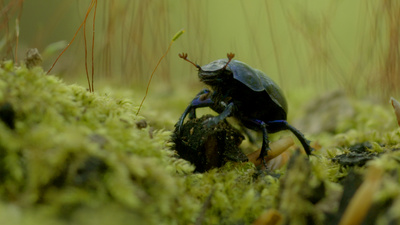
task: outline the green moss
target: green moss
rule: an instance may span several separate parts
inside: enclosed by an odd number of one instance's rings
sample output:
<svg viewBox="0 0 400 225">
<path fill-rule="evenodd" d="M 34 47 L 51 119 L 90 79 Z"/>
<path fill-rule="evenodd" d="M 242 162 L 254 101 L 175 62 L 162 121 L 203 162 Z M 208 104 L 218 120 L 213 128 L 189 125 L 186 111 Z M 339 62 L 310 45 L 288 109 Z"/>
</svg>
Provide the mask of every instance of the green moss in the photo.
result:
<svg viewBox="0 0 400 225">
<path fill-rule="evenodd" d="M 90 93 L 83 88 L 76 85 L 67 85 L 55 77 L 46 75 L 39 67 L 29 71 L 25 67 L 15 68 L 7 61 L 0 70 L 0 104 L 10 103 L 15 113 L 15 130 L 0 122 L 1 180 L 0 190 L 3 207 L 11 207 L 21 215 L 29 215 L 33 212 L 38 213 L 50 221 L 59 219 L 78 220 L 80 214 L 86 210 L 90 213 L 93 209 L 104 210 L 105 206 L 114 208 L 123 217 L 151 223 L 163 221 L 168 224 L 176 220 L 178 208 L 182 205 L 181 201 L 186 201 L 182 194 L 184 190 L 183 177 L 176 175 L 189 173 L 194 169 L 186 162 L 173 158 L 173 153 L 166 142 L 171 132 L 165 131 L 157 131 L 150 133 L 150 128 L 142 129 L 136 128 L 135 122 L 143 118 L 135 116 L 136 106 L 126 99 L 115 99 L 102 95 Z M 192 217 L 188 208 L 188 215 L 181 220 L 186 221 Z M 105 219 L 112 217 L 104 214 Z M 9 214 L 3 214 L 7 218 Z M 104 215 L 96 215 L 100 218 Z"/>
<path fill-rule="evenodd" d="M 342 187 L 340 182 L 353 168 L 360 174 L 365 174 L 364 166 L 354 168 L 342 166 L 330 159 L 340 154 L 349 153 L 349 146 L 362 141 L 370 141 L 373 148 L 366 150 L 379 156 L 365 165 L 375 164 L 386 172 L 381 187 L 374 200 L 374 204 L 386 205 L 385 211 L 377 216 L 377 221 L 399 221 L 397 213 L 400 203 L 399 156 L 400 130 L 395 127 L 394 117 L 387 108 L 358 102 L 357 117 L 350 121 L 342 121 L 337 135 L 324 133 L 313 138 L 324 145 L 308 161 L 301 157 L 294 157 L 288 167 L 272 173 L 261 172 L 250 163 L 227 163 L 224 167 L 201 174 L 193 173 L 194 167 L 182 159 L 177 159 L 169 141 L 171 132 L 166 130 L 154 130 L 150 127 L 139 129 L 135 124 L 144 118 L 136 115 L 138 105 L 129 100 L 98 93 L 90 93 L 84 88 L 77 85 L 67 85 L 57 78 L 46 74 L 38 67 L 29 70 L 24 67 L 14 67 L 13 62 L 3 62 L 0 68 L 0 223 L 15 224 L 124 224 L 128 223 L 145 224 L 252 224 L 265 210 L 276 209 L 289 224 L 306 224 L 311 221 L 323 225 L 328 214 L 335 215 L 338 211 Z M 179 115 L 157 116 L 157 107 L 153 109 L 150 98 L 143 112 L 149 122 L 157 127 L 172 127 Z"/>
<path fill-rule="evenodd" d="M 279 183 L 278 179 L 268 176 L 257 176 L 257 170 L 252 163 L 228 163 L 220 169 L 215 169 L 203 174 L 198 174 L 190 176 L 186 179 L 186 183 L 189 193 L 196 198 L 199 199 L 201 204 L 210 196 L 211 205 L 205 209 L 204 215 L 199 215 L 204 217 L 204 224 L 237 224 L 243 223 L 248 224 L 255 220 L 265 209 L 272 208 L 274 204 L 274 197 L 278 191 Z"/>
</svg>

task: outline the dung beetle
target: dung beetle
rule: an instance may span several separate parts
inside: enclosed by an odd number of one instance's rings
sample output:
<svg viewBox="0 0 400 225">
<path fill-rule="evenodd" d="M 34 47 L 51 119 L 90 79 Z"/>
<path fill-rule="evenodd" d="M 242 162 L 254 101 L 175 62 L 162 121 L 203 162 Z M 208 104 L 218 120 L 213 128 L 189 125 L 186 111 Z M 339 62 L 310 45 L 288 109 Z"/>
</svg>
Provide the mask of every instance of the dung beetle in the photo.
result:
<svg viewBox="0 0 400 225">
<path fill-rule="evenodd" d="M 189 118 L 192 119 L 196 117 L 195 108 L 209 107 L 220 115 L 213 117 L 206 121 L 206 125 L 211 126 L 216 124 L 228 117 L 234 117 L 246 128 L 258 131 L 262 130 L 263 142 L 259 157 L 263 162 L 269 148 L 269 144 L 268 133 L 273 133 L 284 130 L 290 130 L 299 140 L 306 151 L 307 155 L 311 154 L 312 149 L 308 141 L 301 132 L 287 122 L 287 118 L 288 108 L 286 100 L 280 88 L 274 81 L 259 70 L 255 69 L 240 61 L 232 60 L 235 55 L 232 53 L 227 53 L 227 59 L 219 59 L 201 67 L 187 59 L 187 54 L 183 53 L 178 56 L 192 64 L 198 69 L 198 76 L 200 81 L 211 87 L 213 91 L 205 89 L 199 92 L 186 109 L 176 124 L 179 133 L 185 118 L 189 113 Z"/>
</svg>

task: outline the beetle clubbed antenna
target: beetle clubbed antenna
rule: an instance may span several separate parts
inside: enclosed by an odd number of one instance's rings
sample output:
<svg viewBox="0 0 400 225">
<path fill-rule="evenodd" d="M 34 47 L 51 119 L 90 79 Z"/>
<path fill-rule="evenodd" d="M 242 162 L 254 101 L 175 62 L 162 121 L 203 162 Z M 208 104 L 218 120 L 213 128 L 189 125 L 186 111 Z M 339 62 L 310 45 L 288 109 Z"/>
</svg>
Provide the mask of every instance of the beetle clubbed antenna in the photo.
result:
<svg viewBox="0 0 400 225">
<path fill-rule="evenodd" d="M 181 58 L 195 66 L 196 68 L 200 69 L 202 68 L 198 65 L 187 59 L 188 54 L 186 53 L 180 53 L 182 54 L 178 54 L 180 58 Z"/>
<path fill-rule="evenodd" d="M 226 69 L 226 68 L 233 58 L 234 58 L 235 54 L 233 53 L 227 53 L 228 61 L 224 67 L 222 68 L 225 69 Z"/>
</svg>

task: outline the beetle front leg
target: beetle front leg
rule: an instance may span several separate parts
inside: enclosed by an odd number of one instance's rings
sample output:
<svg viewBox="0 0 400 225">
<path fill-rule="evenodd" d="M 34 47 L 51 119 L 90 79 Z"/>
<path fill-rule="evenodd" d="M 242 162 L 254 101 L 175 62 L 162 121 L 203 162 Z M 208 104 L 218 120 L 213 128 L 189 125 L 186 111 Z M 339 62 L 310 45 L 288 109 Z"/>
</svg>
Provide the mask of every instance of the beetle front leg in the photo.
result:
<svg viewBox="0 0 400 225">
<path fill-rule="evenodd" d="M 211 91 L 205 88 L 206 89 L 204 89 L 197 94 L 196 96 L 192 101 L 192 102 L 196 100 L 198 100 L 197 103 L 198 103 L 202 100 L 204 100 L 208 98 L 209 98 L 209 96 L 211 92 Z M 192 119 L 196 118 L 196 113 L 195 108 L 193 108 L 188 112 L 189 116 L 189 119 Z M 196 105 L 196 102 L 195 103 Z"/>
<path fill-rule="evenodd" d="M 190 119 L 194 119 L 196 117 L 195 113 L 195 109 L 197 108 L 208 107 L 212 106 L 214 103 L 209 96 L 211 91 L 207 89 L 204 89 L 200 92 L 199 92 L 186 109 L 178 121 L 176 125 L 179 133 L 185 119 L 188 114 Z"/>
</svg>

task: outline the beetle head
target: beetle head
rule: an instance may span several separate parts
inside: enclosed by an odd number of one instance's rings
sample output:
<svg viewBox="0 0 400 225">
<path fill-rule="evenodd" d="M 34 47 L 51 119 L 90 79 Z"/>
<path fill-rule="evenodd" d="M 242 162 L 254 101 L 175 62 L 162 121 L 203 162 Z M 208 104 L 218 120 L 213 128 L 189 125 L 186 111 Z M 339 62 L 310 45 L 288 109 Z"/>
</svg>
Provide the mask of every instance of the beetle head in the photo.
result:
<svg viewBox="0 0 400 225">
<path fill-rule="evenodd" d="M 202 67 L 198 65 L 187 59 L 187 53 L 183 53 L 178 55 L 180 57 L 186 61 L 187 61 L 194 65 L 199 71 L 198 75 L 201 81 L 209 85 L 216 85 L 220 83 L 226 79 L 230 75 L 232 75 L 232 71 L 226 68 L 231 61 L 235 55 L 232 53 L 227 53 L 228 61 L 224 59 L 223 59 L 212 62 Z"/>
<path fill-rule="evenodd" d="M 227 54 L 228 60 L 226 61 L 225 59 L 221 59 L 210 63 L 204 66 L 199 70 L 199 74 L 198 74 L 201 81 L 211 86 L 218 85 L 227 81 L 227 79 L 232 78 L 233 74 L 231 70 L 227 67 L 229 63 L 230 63 L 234 56 L 233 52 Z"/>
</svg>

